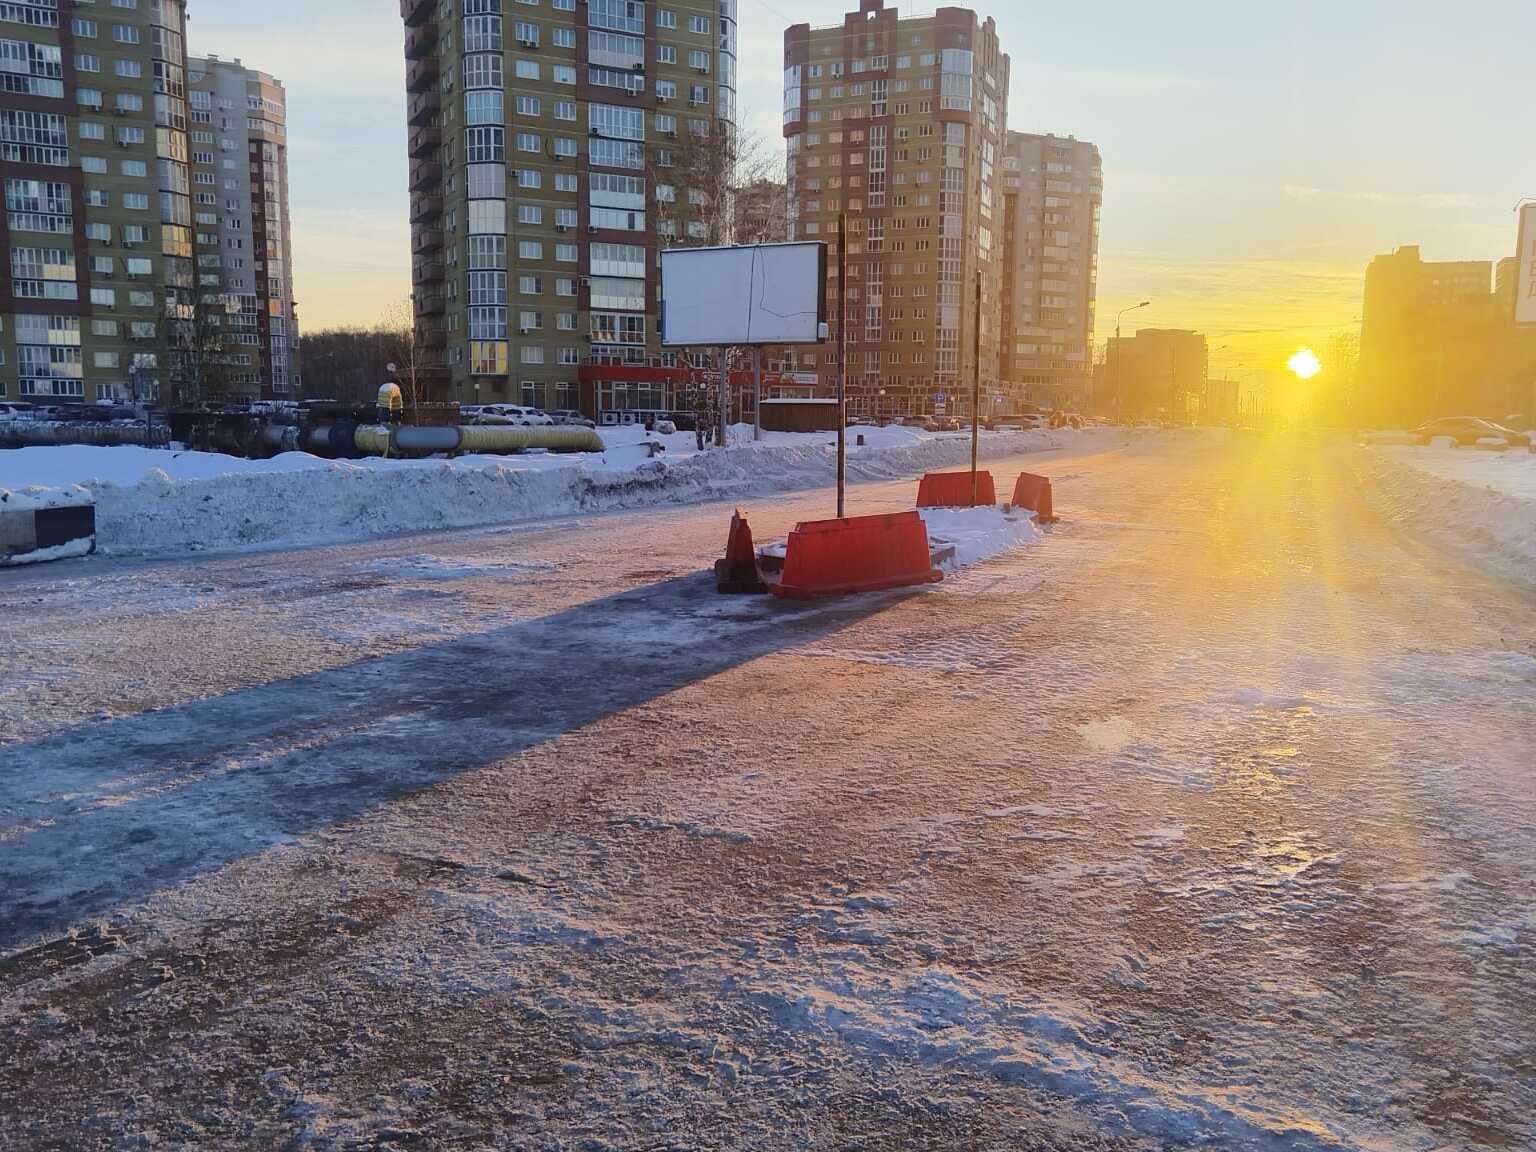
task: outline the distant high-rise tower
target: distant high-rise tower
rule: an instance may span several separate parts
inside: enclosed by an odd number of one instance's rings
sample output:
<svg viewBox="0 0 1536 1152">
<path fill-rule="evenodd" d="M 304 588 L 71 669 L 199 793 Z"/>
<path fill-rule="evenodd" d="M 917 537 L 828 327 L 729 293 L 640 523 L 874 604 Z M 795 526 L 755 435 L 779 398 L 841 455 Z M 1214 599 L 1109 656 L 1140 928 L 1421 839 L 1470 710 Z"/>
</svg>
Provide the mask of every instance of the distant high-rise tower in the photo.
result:
<svg viewBox="0 0 1536 1152">
<path fill-rule="evenodd" d="M 6 205 L 0 226 L 0 397 L 36 401 L 129 399 L 134 393 L 168 399 L 186 382 L 186 364 L 179 350 L 194 291 L 192 216 L 187 158 L 184 6 L 181 0 L 108 5 L 48 0 L 7 0 L 0 11 L 0 177 Z"/>
<path fill-rule="evenodd" d="M 190 151 L 198 293 L 202 297 L 218 296 L 226 307 L 213 313 L 229 331 L 222 350 L 222 385 L 229 391 L 278 399 L 292 394 L 296 379 L 297 324 L 293 294 L 286 129 L 286 101 L 282 83 L 270 75 L 212 55 L 189 60 Z"/>
<path fill-rule="evenodd" d="M 847 366 L 851 408 L 890 414 L 967 409 L 976 365 L 977 283 L 981 281 L 980 379 L 985 404 L 998 387 L 1000 295 L 1003 257 L 1001 174 L 1010 61 L 999 45 L 995 24 L 964 8 L 944 7 L 929 16 L 902 19 L 881 0 L 866 0 L 835 26 L 792 25 L 784 35 L 784 115 L 791 222 L 796 240 L 826 240 L 833 273 L 838 243 L 846 243 Z M 837 375 L 836 281 L 828 286 L 833 342 L 797 352 L 797 368 L 818 373 L 824 391 Z M 839 213 L 847 213 L 848 236 L 838 236 Z"/>
<path fill-rule="evenodd" d="M 604 421 L 630 420 L 675 408 L 687 369 L 658 343 L 658 252 L 666 245 L 728 241 L 736 75 L 736 0 L 553 0 L 546 8 L 500 0 L 400 0 L 406 40 L 414 304 L 422 390 L 427 397 L 583 410 Z"/>
<path fill-rule="evenodd" d="M 1009 132 L 1003 170 L 1003 193 L 1006 213 L 1003 331 L 1005 347 L 1004 375 L 1015 398 L 1053 406 L 1083 408 L 1091 385 L 1100 210 L 1102 199 L 1102 164 L 1097 146 L 1074 138 Z"/>
</svg>

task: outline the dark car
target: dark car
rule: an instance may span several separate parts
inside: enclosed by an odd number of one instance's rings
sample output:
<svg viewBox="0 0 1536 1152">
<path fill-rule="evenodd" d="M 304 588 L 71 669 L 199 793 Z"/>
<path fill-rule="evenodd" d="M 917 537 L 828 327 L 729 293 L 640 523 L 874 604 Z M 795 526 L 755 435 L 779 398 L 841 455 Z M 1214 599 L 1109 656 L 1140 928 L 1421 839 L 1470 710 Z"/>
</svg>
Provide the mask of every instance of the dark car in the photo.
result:
<svg viewBox="0 0 1536 1152">
<path fill-rule="evenodd" d="M 1427 444 L 1436 438 L 1443 437 L 1451 438 L 1457 445 L 1470 446 L 1484 439 L 1502 439 L 1509 445 L 1529 447 L 1531 442 L 1529 435 L 1511 430 L 1487 420 L 1474 417 L 1449 417 L 1426 422 L 1412 430 L 1422 443 Z"/>
</svg>

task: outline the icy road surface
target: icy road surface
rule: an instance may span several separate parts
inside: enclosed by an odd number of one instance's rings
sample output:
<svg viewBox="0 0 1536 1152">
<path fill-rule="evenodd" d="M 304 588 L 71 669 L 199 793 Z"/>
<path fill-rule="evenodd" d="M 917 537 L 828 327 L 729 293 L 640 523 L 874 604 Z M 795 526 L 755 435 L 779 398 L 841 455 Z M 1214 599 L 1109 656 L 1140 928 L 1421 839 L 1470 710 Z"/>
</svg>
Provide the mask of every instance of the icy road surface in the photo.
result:
<svg viewBox="0 0 1536 1152">
<path fill-rule="evenodd" d="M 1536 606 L 1529 592 L 1385 521 L 1359 496 L 1360 448 L 1170 432 L 1116 450 L 994 463 L 1002 490 L 1025 465 L 1053 476 L 1062 523 L 1036 541 L 922 592 L 811 606 L 715 597 L 700 572 L 724 544 L 728 507 L 668 508 L 363 545 L 173 562 L 73 561 L 0 579 L 0 1146 L 13 1148 L 594 1149 L 1444 1149 L 1536 1147 Z M 760 537 L 830 508 L 826 492 L 763 499 L 749 508 Z M 856 487 L 854 511 L 908 507 L 915 483 Z"/>
</svg>

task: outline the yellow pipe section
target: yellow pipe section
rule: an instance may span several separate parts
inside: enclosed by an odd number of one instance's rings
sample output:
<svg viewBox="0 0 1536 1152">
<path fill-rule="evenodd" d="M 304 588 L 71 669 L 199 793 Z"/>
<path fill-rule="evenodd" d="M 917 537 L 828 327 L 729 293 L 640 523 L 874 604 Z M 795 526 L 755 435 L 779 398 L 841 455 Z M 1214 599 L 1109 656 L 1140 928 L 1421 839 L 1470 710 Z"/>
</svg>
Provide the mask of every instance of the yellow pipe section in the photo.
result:
<svg viewBox="0 0 1536 1152">
<path fill-rule="evenodd" d="M 581 426 L 558 425 L 550 426 L 516 427 L 491 425 L 460 426 L 461 437 L 458 452 L 519 452 L 532 448 L 541 448 L 553 452 L 602 452 L 605 446 L 595 430 Z"/>
</svg>

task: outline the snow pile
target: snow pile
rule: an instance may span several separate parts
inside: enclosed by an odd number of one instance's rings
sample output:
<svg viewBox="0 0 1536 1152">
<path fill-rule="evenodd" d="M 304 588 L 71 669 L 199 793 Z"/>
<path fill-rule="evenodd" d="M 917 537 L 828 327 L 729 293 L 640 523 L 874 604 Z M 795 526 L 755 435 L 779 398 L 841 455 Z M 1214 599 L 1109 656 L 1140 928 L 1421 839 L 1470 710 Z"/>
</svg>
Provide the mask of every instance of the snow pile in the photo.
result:
<svg viewBox="0 0 1536 1152">
<path fill-rule="evenodd" d="M 92 495 L 85 487 L 74 485 L 63 488 L 52 488 L 39 485 L 34 485 L 18 490 L 10 490 L 0 487 L 0 512 L 34 512 L 40 510 L 63 507 L 78 507 L 89 506 L 92 502 Z"/>
<path fill-rule="evenodd" d="M 835 433 L 774 433 L 754 444 L 750 428 L 736 428 L 729 447 L 698 453 L 692 432 L 653 437 L 636 425 L 603 430 L 606 452 L 574 455 L 462 456 L 455 459 L 331 461 L 296 452 L 256 462 L 210 453 L 82 446 L 36 447 L 0 452 L 0 484 L 84 485 L 97 500 L 98 547 L 106 552 L 155 552 L 340 541 L 405 532 L 486 526 L 559 515 L 711 499 L 728 499 L 829 485 L 835 480 Z M 863 429 L 867 444 L 857 447 L 850 429 L 847 475 L 852 482 L 895 479 L 962 463 L 969 455 L 969 434 L 931 435 L 907 428 Z M 1120 443 L 1122 430 L 1096 429 L 983 434 L 980 454 L 993 458 L 1075 443 Z"/>
<path fill-rule="evenodd" d="M 1497 452 L 1437 447 L 1380 446 L 1372 448 L 1367 459 L 1372 476 L 1363 489 L 1379 500 L 1393 517 L 1428 529 L 1530 579 L 1536 578 L 1536 456 L 1524 448 Z"/>
<path fill-rule="evenodd" d="M 1014 546 L 1038 539 L 1041 533 L 1029 512 L 1017 511 L 1005 515 L 999 507 L 989 506 L 976 508 L 925 508 L 919 510 L 928 530 L 931 545 L 945 544 L 954 547 L 953 557 L 940 565 L 947 571 L 953 571 L 999 554 Z"/>
</svg>

